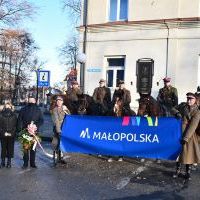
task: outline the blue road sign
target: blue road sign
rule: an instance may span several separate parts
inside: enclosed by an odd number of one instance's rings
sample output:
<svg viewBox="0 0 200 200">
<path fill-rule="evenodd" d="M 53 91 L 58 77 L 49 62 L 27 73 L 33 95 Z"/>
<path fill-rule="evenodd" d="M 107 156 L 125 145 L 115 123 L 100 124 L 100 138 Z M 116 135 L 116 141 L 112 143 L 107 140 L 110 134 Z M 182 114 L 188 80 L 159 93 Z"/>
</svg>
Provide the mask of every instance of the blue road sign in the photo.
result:
<svg viewBox="0 0 200 200">
<path fill-rule="evenodd" d="M 38 86 L 41 87 L 49 87 L 50 85 L 50 71 L 44 70 L 39 70 L 38 73 Z"/>
</svg>

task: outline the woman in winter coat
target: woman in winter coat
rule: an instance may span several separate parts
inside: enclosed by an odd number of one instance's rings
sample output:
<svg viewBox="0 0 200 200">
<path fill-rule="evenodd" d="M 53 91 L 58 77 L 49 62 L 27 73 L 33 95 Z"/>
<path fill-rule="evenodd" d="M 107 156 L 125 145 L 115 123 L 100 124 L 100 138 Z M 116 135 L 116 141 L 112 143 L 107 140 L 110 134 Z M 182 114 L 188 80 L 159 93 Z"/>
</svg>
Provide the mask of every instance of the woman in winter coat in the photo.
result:
<svg viewBox="0 0 200 200">
<path fill-rule="evenodd" d="M 14 154 L 14 144 L 16 131 L 17 121 L 17 117 L 15 113 L 14 114 L 14 109 L 11 103 L 7 102 L 8 103 L 5 103 L 4 107 L 0 114 L 0 127 L 1 145 L 1 167 L 5 167 L 5 160 L 7 157 L 7 162 L 6 167 L 9 168 L 11 167 L 11 158 L 13 158 Z"/>
<path fill-rule="evenodd" d="M 200 136 L 197 133 L 197 128 L 200 122 L 200 110 L 198 109 L 197 100 L 197 96 L 193 93 L 190 92 L 186 94 L 187 96 L 187 103 L 182 103 L 179 105 L 174 109 L 173 110 L 173 114 L 174 112 L 175 116 L 180 116 L 182 119 L 182 133 L 183 131 L 181 143 L 182 145 L 182 150 L 178 159 L 177 165 L 176 172 L 173 177 L 176 178 L 180 173 L 181 168 L 181 164 L 185 164 L 186 166 L 186 172 L 185 176 L 187 179 L 191 179 L 190 174 L 191 170 L 190 169 L 192 164 L 196 163 L 200 163 L 200 150 L 199 143 L 198 141 Z"/>
</svg>

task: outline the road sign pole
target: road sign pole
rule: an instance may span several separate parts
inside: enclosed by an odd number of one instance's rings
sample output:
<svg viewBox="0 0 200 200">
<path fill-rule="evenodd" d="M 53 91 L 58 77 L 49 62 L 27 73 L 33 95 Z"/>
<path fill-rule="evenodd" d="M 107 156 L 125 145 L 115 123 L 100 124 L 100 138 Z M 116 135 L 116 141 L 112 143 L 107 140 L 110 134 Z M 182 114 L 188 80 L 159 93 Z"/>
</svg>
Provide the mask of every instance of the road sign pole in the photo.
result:
<svg viewBox="0 0 200 200">
<path fill-rule="evenodd" d="M 38 98 L 39 88 L 38 84 L 39 80 L 38 81 L 39 77 L 38 78 L 39 74 L 39 70 L 37 68 L 36 73 L 37 77 L 36 82 L 37 80 L 36 87 L 36 104 L 38 104 Z"/>
</svg>

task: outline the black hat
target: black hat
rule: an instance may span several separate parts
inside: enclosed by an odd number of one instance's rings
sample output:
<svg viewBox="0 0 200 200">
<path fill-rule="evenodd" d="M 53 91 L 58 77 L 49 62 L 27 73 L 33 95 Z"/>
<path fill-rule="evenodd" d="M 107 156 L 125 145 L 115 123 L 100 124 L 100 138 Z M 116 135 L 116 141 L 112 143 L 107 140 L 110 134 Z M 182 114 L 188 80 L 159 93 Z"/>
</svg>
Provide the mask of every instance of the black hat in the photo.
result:
<svg viewBox="0 0 200 200">
<path fill-rule="evenodd" d="M 118 83 L 119 84 L 124 84 L 124 81 L 123 80 L 119 80 Z"/>
<path fill-rule="evenodd" d="M 194 93 L 190 92 L 189 92 L 186 94 L 187 98 L 193 99 L 197 99 L 197 97 Z"/>
</svg>

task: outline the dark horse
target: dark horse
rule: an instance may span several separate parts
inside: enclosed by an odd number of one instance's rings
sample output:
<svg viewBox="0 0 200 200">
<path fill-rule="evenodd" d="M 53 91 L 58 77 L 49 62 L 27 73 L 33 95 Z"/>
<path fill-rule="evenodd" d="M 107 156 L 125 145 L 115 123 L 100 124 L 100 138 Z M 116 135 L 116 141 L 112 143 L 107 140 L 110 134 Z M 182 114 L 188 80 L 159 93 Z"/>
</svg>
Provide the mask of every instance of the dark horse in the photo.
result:
<svg viewBox="0 0 200 200">
<path fill-rule="evenodd" d="M 139 102 L 139 106 L 137 115 L 142 116 L 146 116 L 144 115 L 156 117 L 157 116 L 162 116 L 162 112 L 160 106 L 156 100 L 149 94 L 141 94 L 140 97 Z"/>
<path fill-rule="evenodd" d="M 132 110 L 131 110 L 129 106 L 125 106 L 123 103 L 122 99 L 118 98 L 117 98 L 115 103 L 114 105 L 107 108 L 106 108 L 102 105 L 100 103 L 96 103 L 92 97 L 86 94 L 81 94 L 83 95 L 78 95 L 78 101 L 76 106 L 78 115 L 84 115 L 103 116 L 133 116 L 137 114 Z"/>
<path fill-rule="evenodd" d="M 104 110 L 102 105 L 98 103 L 95 102 L 93 98 L 93 97 L 90 96 L 86 94 L 81 94 L 83 95 L 78 95 L 78 99 L 76 107 L 77 109 L 77 114 L 80 115 L 97 115 L 95 116 L 100 115 L 104 115 Z"/>
</svg>

